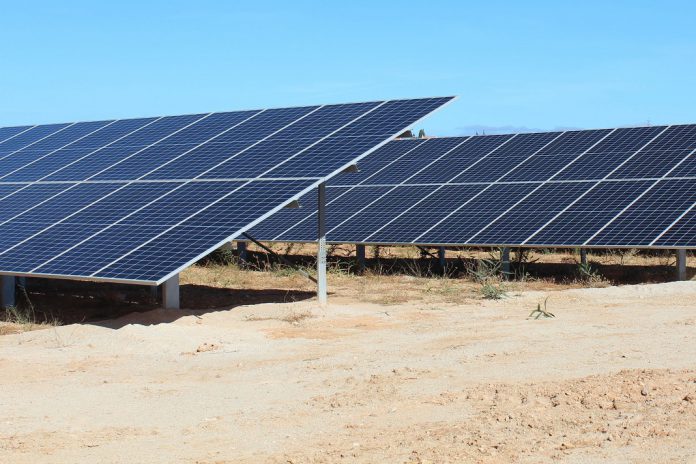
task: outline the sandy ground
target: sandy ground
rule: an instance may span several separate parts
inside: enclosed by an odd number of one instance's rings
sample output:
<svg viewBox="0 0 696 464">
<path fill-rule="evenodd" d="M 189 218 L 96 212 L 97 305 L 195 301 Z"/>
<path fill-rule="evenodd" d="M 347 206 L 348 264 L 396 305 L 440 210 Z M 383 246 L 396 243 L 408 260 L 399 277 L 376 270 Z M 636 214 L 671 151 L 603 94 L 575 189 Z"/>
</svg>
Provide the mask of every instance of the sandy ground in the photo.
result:
<svg viewBox="0 0 696 464">
<path fill-rule="evenodd" d="M 318 309 L 312 299 L 295 303 L 249 305 L 221 311 L 149 311 L 99 323 L 76 324 L 0 337 L 0 463 L 240 463 L 427 462 L 696 463 L 696 281 L 650 285 L 515 293 L 500 301 L 379 305 L 335 296 L 327 310 Z M 546 297 L 554 319 L 531 320 L 526 317 Z"/>
</svg>

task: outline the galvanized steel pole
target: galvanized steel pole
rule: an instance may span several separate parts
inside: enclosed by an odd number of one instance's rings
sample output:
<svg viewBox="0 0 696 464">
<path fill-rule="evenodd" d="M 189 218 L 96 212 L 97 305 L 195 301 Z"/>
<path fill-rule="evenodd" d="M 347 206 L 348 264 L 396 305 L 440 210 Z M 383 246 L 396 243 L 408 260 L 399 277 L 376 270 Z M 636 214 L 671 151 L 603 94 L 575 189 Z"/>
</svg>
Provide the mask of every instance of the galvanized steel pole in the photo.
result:
<svg viewBox="0 0 696 464">
<path fill-rule="evenodd" d="M 326 187 L 325 183 L 321 183 L 318 187 L 318 240 L 317 263 L 317 296 L 320 306 L 325 306 L 327 302 L 326 245 Z"/>
</svg>

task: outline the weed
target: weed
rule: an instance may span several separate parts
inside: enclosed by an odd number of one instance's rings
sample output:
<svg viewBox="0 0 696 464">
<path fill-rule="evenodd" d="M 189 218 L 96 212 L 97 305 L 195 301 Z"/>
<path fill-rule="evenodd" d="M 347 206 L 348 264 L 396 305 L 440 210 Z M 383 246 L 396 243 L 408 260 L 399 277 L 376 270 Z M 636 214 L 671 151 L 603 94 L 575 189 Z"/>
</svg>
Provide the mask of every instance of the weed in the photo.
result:
<svg viewBox="0 0 696 464">
<path fill-rule="evenodd" d="M 606 280 L 603 276 L 596 271 L 589 262 L 584 263 L 580 262 L 577 267 L 578 280 L 586 284 L 597 285 L 605 284 Z"/>
<path fill-rule="evenodd" d="M 506 292 L 501 283 L 500 282 L 496 283 L 492 282 L 483 283 L 480 289 L 482 295 L 484 299 L 490 299 L 497 300 L 501 299 L 505 296 Z"/>
<path fill-rule="evenodd" d="M 528 319 L 532 318 L 533 319 L 537 320 L 541 318 L 555 318 L 555 315 L 547 310 L 547 306 L 548 296 L 543 303 L 543 309 L 541 303 L 538 303 L 537 308 L 529 314 Z"/>
<path fill-rule="evenodd" d="M 480 291 L 484 299 L 492 299 L 496 300 L 504 297 L 506 292 L 501 278 L 502 264 L 500 259 L 491 253 L 490 258 L 477 260 L 475 268 L 469 268 L 467 271 L 474 281 L 481 284 Z"/>
</svg>

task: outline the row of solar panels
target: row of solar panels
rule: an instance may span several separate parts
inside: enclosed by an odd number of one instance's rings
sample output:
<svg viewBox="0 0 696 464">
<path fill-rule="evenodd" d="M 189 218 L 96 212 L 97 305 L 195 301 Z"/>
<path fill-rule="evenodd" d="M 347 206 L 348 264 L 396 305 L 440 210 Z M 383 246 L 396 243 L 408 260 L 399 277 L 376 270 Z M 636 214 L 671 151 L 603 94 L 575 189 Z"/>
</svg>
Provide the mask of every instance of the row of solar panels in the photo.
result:
<svg viewBox="0 0 696 464">
<path fill-rule="evenodd" d="M 696 248 L 696 125 L 679 125 L 576 131 L 393 141 L 360 162 L 361 173 L 334 177 L 328 184 L 327 240 L 336 243 L 414 244 L 433 245 L 599 247 L 639 247 Z M 303 242 L 316 240 L 316 192 L 310 192 L 300 200 L 301 208 L 279 212 L 251 230 L 251 236 L 263 241 Z"/>
<path fill-rule="evenodd" d="M 360 159 L 453 98 L 449 97 L 192 115 L 21 127 L 0 128 L 0 274 L 77 278 L 149 284 L 160 283 Z"/>
</svg>

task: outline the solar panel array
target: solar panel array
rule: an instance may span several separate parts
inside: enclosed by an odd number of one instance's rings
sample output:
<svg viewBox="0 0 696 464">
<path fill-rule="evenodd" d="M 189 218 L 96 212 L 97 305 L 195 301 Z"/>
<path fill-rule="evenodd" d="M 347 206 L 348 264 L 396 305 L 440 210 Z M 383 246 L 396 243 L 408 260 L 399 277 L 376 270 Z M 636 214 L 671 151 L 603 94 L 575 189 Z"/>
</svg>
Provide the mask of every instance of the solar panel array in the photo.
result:
<svg viewBox="0 0 696 464">
<path fill-rule="evenodd" d="M 337 176 L 328 183 L 327 240 L 334 243 L 570 247 L 639 247 L 696 248 L 696 124 L 574 131 L 445 138 L 395 140 L 360 162 L 361 173 Z M 252 229 L 249 234 L 262 241 L 308 242 L 316 240 L 315 219 L 315 198 L 310 193 L 299 201 L 305 208 L 280 212 Z"/>
<path fill-rule="evenodd" d="M 163 281 L 370 152 L 412 124 L 452 99 L 448 97 L 191 115 L 0 128 L 0 274 L 79 278 L 149 284 Z"/>
</svg>

